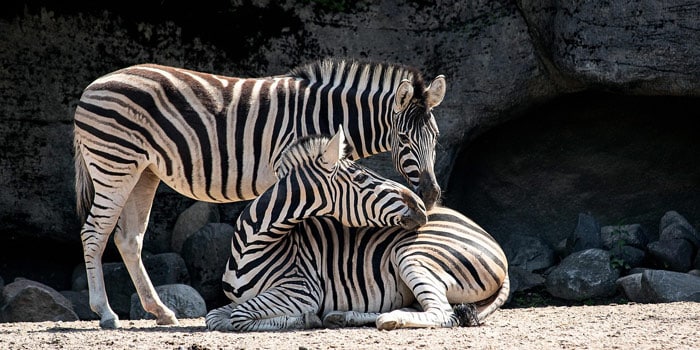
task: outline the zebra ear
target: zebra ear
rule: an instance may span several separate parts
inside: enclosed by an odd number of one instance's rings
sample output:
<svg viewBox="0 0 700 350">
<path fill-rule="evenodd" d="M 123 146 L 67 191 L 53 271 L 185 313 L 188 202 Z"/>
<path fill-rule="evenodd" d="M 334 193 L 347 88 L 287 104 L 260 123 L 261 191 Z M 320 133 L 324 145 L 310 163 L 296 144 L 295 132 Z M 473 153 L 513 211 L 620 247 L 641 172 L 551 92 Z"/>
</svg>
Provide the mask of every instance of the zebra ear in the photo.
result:
<svg viewBox="0 0 700 350">
<path fill-rule="evenodd" d="M 429 109 L 433 108 L 437 106 L 441 103 L 444 98 L 446 91 L 446 83 L 444 75 L 439 75 L 433 80 L 426 90 L 426 104 Z"/>
<path fill-rule="evenodd" d="M 345 141 L 345 137 L 342 125 L 339 125 L 338 130 L 334 136 L 330 139 L 325 148 L 322 155 L 322 159 L 323 163 L 328 164 L 332 166 L 336 164 L 338 161 L 344 157 Z"/>
<path fill-rule="evenodd" d="M 393 108 L 394 113 L 398 113 L 404 111 L 408 106 L 413 96 L 414 91 L 412 83 L 408 80 L 403 80 L 398 87 L 395 96 L 395 100 Z"/>
</svg>

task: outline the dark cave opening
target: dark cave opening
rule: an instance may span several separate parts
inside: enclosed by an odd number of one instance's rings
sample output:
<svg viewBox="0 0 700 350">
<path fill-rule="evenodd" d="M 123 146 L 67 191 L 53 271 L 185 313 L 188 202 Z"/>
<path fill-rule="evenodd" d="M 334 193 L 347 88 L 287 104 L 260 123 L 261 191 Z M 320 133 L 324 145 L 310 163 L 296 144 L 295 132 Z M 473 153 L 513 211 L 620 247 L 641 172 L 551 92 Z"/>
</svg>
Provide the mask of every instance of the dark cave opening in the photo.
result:
<svg viewBox="0 0 700 350">
<path fill-rule="evenodd" d="M 595 92 L 584 92 L 563 96 L 531 109 L 507 122 L 484 133 L 463 149 L 457 158 L 449 181 L 445 204 L 469 216 L 502 242 L 511 234 L 540 236 L 554 246 L 574 230 L 580 211 L 595 216 L 602 226 L 639 223 L 651 237 L 658 235 L 659 220 L 665 212 L 672 210 L 679 212 L 696 228 L 700 223 L 700 168 L 697 162 L 700 151 L 699 126 L 700 98 L 657 96 L 626 96 Z"/>
</svg>

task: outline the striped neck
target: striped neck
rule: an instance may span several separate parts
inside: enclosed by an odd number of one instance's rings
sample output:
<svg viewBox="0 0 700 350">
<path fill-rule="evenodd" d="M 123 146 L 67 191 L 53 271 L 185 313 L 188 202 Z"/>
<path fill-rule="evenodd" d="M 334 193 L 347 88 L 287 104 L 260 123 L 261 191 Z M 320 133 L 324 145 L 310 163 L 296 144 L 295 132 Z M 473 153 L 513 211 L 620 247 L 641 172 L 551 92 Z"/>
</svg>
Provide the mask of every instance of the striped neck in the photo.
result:
<svg viewBox="0 0 700 350">
<path fill-rule="evenodd" d="M 301 86 L 307 88 L 299 94 L 304 97 L 302 103 L 304 117 L 299 119 L 304 121 L 297 125 L 297 135 L 327 134 L 335 134 L 338 125 L 342 123 L 353 151 L 351 159 L 357 159 L 391 150 L 390 131 L 392 127 L 392 109 L 394 101 L 394 94 L 402 79 L 422 79 L 417 71 L 412 68 L 396 65 L 343 60 L 327 59 L 322 61 L 300 67 L 292 71 L 288 76 L 303 80 Z"/>
</svg>

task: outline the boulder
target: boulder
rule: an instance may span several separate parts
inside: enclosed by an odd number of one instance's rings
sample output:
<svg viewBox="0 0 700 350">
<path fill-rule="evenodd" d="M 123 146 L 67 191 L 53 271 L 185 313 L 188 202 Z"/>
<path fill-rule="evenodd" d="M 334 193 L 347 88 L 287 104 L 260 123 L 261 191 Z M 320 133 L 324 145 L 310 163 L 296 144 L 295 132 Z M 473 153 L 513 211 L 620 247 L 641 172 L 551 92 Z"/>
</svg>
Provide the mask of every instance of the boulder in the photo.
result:
<svg viewBox="0 0 700 350">
<path fill-rule="evenodd" d="M 579 212 L 577 225 L 573 232 L 566 240 L 566 250 L 567 255 L 582 250 L 594 248 L 601 248 L 601 227 L 597 220 L 591 215 Z"/>
<path fill-rule="evenodd" d="M 231 225 L 222 223 L 209 223 L 193 234 L 184 242 L 181 255 L 187 267 L 191 281 L 191 286 L 200 293 L 206 302 L 209 309 L 227 304 L 229 300 L 225 297 L 221 280 L 229 257 L 231 253 L 231 242 L 234 230 Z"/>
<path fill-rule="evenodd" d="M 648 303 L 655 303 L 685 301 L 700 302 L 700 277 L 686 273 L 682 273 L 662 270 L 646 270 L 646 271 L 632 275 L 627 276 L 618 280 L 618 284 L 630 301 Z"/>
<path fill-rule="evenodd" d="M 554 251 L 545 241 L 538 237 L 513 234 L 503 245 L 503 249 L 508 259 L 509 265 L 519 267 L 529 272 L 545 270 L 555 264 L 555 256 Z"/>
<path fill-rule="evenodd" d="M 196 232 L 208 223 L 212 223 L 219 222 L 219 212 L 217 204 L 197 201 L 179 215 L 175 223 L 172 234 L 171 243 L 172 252 L 180 253 L 183 245 L 187 238 Z"/>
<path fill-rule="evenodd" d="M 5 286 L 2 292 L 5 302 L 0 311 L 0 320 L 7 322 L 31 322 L 54 321 L 76 321 L 79 319 L 77 315 L 73 310 L 73 306 L 69 300 L 52 288 L 39 282 L 23 279 L 18 279 L 13 282 Z"/>
<path fill-rule="evenodd" d="M 582 251 L 576 252 L 568 256 L 557 266 L 552 269 L 547 276 L 545 284 L 547 291 L 553 296 L 564 299 L 581 301 L 587 299 L 613 296 L 616 291 L 615 281 L 619 278 L 620 272 L 611 266 L 610 253 L 607 251 L 599 249 L 588 249 Z"/>
</svg>

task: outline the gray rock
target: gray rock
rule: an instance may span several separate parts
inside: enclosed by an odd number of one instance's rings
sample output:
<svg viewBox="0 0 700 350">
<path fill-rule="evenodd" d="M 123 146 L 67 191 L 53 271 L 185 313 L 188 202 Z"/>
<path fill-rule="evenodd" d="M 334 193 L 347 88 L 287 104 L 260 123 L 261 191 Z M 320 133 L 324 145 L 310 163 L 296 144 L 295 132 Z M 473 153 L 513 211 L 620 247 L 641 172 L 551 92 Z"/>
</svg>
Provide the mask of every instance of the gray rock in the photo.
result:
<svg viewBox="0 0 700 350">
<path fill-rule="evenodd" d="M 60 294 L 70 301 L 73 307 L 73 310 L 76 314 L 80 320 L 98 320 L 101 318 L 96 313 L 91 310 L 89 303 L 89 294 L 87 290 L 77 291 L 68 290 L 66 291 L 61 291 Z"/>
<path fill-rule="evenodd" d="M 157 293 L 161 300 L 168 308 L 174 312 L 177 318 L 192 318 L 205 317 L 207 310 L 204 300 L 194 288 L 184 284 L 171 284 L 169 285 L 163 285 L 155 287 Z M 131 302 L 130 319 L 156 319 L 153 315 L 144 310 L 137 294 L 135 292 L 131 297 Z"/>
<path fill-rule="evenodd" d="M 508 259 L 509 266 L 519 267 L 529 272 L 545 270 L 555 264 L 555 257 L 553 249 L 542 239 L 534 236 L 518 235 L 513 234 L 503 245 L 503 249 Z"/>
<path fill-rule="evenodd" d="M 71 282 L 71 290 L 77 292 L 88 289 L 88 285 L 86 272 L 86 268 L 84 262 L 75 266 L 72 273 Z"/>
<path fill-rule="evenodd" d="M 693 245 L 685 239 L 666 239 L 650 243 L 647 247 L 649 252 L 654 258 L 658 260 L 659 265 L 674 271 L 686 272 L 692 268 L 694 250 Z"/>
<path fill-rule="evenodd" d="M 0 312 L 0 320 L 7 322 L 31 322 L 54 321 L 77 321 L 79 318 L 73 310 L 72 304 L 69 300 L 52 288 L 41 283 L 34 281 L 23 279 L 18 279 L 13 282 L 5 286 L 2 292 L 5 303 Z"/>
<path fill-rule="evenodd" d="M 623 245 L 625 246 L 620 246 L 614 247 L 610 250 L 611 258 L 614 267 L 620 268 L 624 270 L 629 270 L 633 268 L 638 267 L 643 263 L 646 256 L 645 251 L 631 246 Z"/>
<path fill-rule="evenodd" d="M 602 248 L 601 241 L 601 228 L 599 222 L 591 215 L 583 213 L 579 213 L 577 226 L 572 233 L 567 239 L 567 255 L 579 251 L 594 248 Z"/>
<path fill-rule="evenodd" d="M 642 272 L 620 278 L 617 283 L 630 301 L 644 303 L 656 303 L 682 301 L 700 301 L 700 277 L 692 274 L 683 273 L 661 270 L 653 270 L 649 269 Z"/>
<path fill-rule="evenodd" d="M 642 0 L 630 2 L 623 1 L 595 2 L 533 2 L 533 6 L 537 6 L 550 9 L 549 18 L 540 18 L 538 22 L 548 24 L 539 30 L 551 44 L 550 48 L 555 63 L 564 74 L 585 83 L 596 84 L 603 82 L 610 87 L 627 88 L 632 91 L 656 90 L 675 94 L 698 92 L 699 83 L 691 78 L 698 70 L 698 60 L 700 49 L 695 31 L 699 10 L 695 7 L 688 7 L 685 2 L 678 0 L 664 1 Z M 695 44 L 687 46 L 689 40 Z"/>
<path fill-rule="evenodd" d="M 635 247 L 643 250 L 649 242 L 648 237 L 641 225 L 637 224 L 630 224 L 632 225 L 605 226 L 601 228 L 601 238 L 604 248 L 609 250 L 624 245 Z"/>
<path fill-rule="evenodd" d="M 172 234 L 171 243 L 172 252 L 180 253 L 183 245 L 187 238 L 196 232 L 208 223 L 214 223 L 219 222 L 219 212 L 217 204 L 197 201 L 179 215 L 175 223 Z"/>
<path fill-rule="evenodd" d="M 659 233 L 660 231 L 659 240 L 662 241 L 676 239 L 685 239 L 692 243 L 696 248 L 700 248 L 700 236 L 698 236 L 698 232 L 694 229 L 682 215 L 675 211 L 669 211 L 661 218 L 660 222 Z"/>
<path fill-rule="evenodd" d="M 509 266 L 508 272 L 510 280 L 511 292 L 517 292 L 526 291 L 530 289 L 544 285 L 546 279 L 542 275 L 525 270 L 517 266 Z"/>
<path fill-rule="evenodd" d="M 223 305 L 229 302 L 223 293 L 221 280 L 231 251 L 231 241 L 234 229 L 231 225 L 222 223 L 211 223 L 204 226 L 185 241 L 182 248 L 182 257 L 185 262 L 191 279 L 191 286 L 200 293 L 206 302 L 209 309 Z"/>
<path fill-rule="evenodd" d="M 547 275 L 545 284 L 548 292 L 552 295 L 559 298 L 570 300 L 583 300 L 592 298 L 607 297 L 612 296 L 616 291 L 615 281 L 619 278 L 620 272 L 611 266 L 610 255 L 608 251 L 597 249 L 589 249 L 580 252 L 576 252 L 567 257 Z"/>
<path fill-rule="evenodd" d="M 700 302 L 700 277 L 689 274 L 662 270 L 646 270 L 642 275 L 640 288 L 648 293 L 647 295 L 655 302 L 664 302 L 691 301 Z"/>
<path fill-rule="evenodd" d="M 653 303 L 654 301 L 653 297 L 648 294 L 646 290 L 642 289 L 641 285 L 641 281 L 643 273 L 640 272 L 621 277 L 617 279 L 616 283 L 619 288 L 624 294 L 629 301 L 643 303 Z"/>
</svg>

